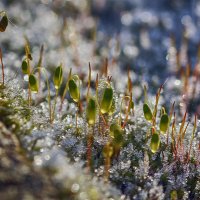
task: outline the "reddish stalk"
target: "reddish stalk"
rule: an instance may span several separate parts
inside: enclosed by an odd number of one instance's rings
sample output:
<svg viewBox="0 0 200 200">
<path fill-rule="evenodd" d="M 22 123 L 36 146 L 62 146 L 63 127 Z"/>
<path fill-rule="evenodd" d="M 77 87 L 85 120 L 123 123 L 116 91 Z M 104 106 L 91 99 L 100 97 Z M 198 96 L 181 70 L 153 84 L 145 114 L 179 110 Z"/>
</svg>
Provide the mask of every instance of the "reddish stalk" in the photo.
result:
<svg viewBox="0 0 200 200">
<path fill-rule="evenodd" d="M 108 182 L 109 176 L 110 162 L 110 157 L 109 156 L 105 158 L 105 182 Z"/>
<path fill-rule="evenodd" d="M 174 111 L 175 101 L 174 101 L 170 110 L 169 119 L 169 124 L 170 124 L 172 117 Z M 167 131 L 167 141 L 166 142 L 168 147 L 169 139 L 169 128 Z"/>
<path fill-rule="evenodd" d="M 132 91 L 130 94 L 130 98 L 128 108 L 127 110 L 125 119 L 123 124 L 122 127 L 124 129 L 127 123 L 129 114 L 131 109 L 132 99 Z"/>
<path fill-rule="evenodd" d="M 184 117 L 183 117 L 179 131 L 177 144 L 177 148 L 178 148 L 178 144 L 182 145 L 183 136 L 183 132 L 184 126 L 186 121 L 187 111 L 185 111 Z"/>
<path fill-rule="evenodd" d="M 171 137 L 172 139 L 172 150 L 175 157 L 175 161 L 176 160 L 177 154 L 176 143 L 174 134 L 175 126 L 176 119 L 175 112 L 174 113 L 174 119 L 172 125 Z"/>
<path fill-rule="evenodd" d="M 156 101 L 153 113 L 152 126 L 155 126 L 157 113 L 157 109 L 160 96 L 162 90 L 164 85 L 167 81 L 167 79 L 160 87 L 156 95 Z"/>
<path fill-rule="evenodd" d="M 105 59 L 104 72 L 106 78 L 108 75 L 108 58 Z"/>
<path fill-rule="evenodd" d="M 130 75 L 130 68 L 128 68 L 128 91 L 130 95 L 132 92 L 132 81 Z"/>
<path fill-rule="evenodd" d="M 197 62 L 199 63 L 197 63 L 193 72 L 193 76 L 195 79 L 193 83 L 192 98 L 193 100 L 195 97 L 197 87 L 197 85 L 199 78 L 199 70 L 198 70 L 200 63 L 200 61 Z"/>
<path fill-rule="evenodd" d="M 192 136 L 189 149 L 188 154 L 187 162 L 189 162 L 191 152 L 192 146 L 193 141 L 195 132 L 196 131 L 197 123 L 197 114 L 195 114 L 194 126 L 193 129 Z M 200 149 L 200 146 L 199 147 Z"/>
<path fill-rule="evenodd" d="M 93 136 L 93 135 L 89 133 L 87 140 L 87 168 L 89 173 L 91 170 L 91 166 L 92 162 L 91 164 L 92 150 Z M 93 128 L 93 133 L 94 131 L 94 126 Z"/>
</svg>

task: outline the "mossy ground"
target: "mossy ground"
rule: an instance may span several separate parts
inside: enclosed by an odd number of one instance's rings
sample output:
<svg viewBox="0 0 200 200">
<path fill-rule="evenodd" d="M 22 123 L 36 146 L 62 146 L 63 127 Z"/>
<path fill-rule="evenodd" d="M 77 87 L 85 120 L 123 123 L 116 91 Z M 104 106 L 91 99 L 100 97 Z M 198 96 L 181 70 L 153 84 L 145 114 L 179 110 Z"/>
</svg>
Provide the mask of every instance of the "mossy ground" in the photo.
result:
<svg viewBox="0 0 200 200">
<path fill-rule="evenodd" d="M 3 53 L 3 59 L 5 66 L 5 86 L 0 85 L 0 199 L 61 199 L 78 200 L 137 199 L 141 200 L 170 199 L 199 199 L 200 193 L 200 168 L 199 123 L 197 119 L 197 128 L 194 132 L 194 112 L 200 117 L 199 100 L 199 87 L 198 72 L 199 60 L 197 54 L 199 41 L 198 23 L 194 24 L 188 4 L 183 1 L 169 1 L 169 4 L 160 0 L 146 4 L 142 1 L 132 1 L 126 0 L 120 2 L 109 0 L 99 6 L 96 0 L 57 1 L 35 0 L 8 1 L 2 0 L 0 6 L 5 9 L 14 25 L 9 24 L 5 33 L 1 33 L 0 37 Z M 41 83 L 38 94 L 32 94 L 32 102 L 29 106 L 27 77 L 23 76 L 20 66 L 25 54 L 24 49 L 25 42 L 24 33 L 30 41 L 31 68 L 37 68 L 40 58 L 40 46 L 44 44 L 44 54 L 42 65 L 47 71 L 47 78 L 50 83 L 50 95 L 52 106 L 55 99 L 55 90 L 53 82 L 53 75 L 55 67 L 63 63 L 63 69 L 64 81 L 59 92 L 58 101 L 55 108 L 55 118 L 50 123 L 48 99 L 48 87 L 43 73 L 41 77 Z M 103 119 L 98 107 L 94 128 L 88 125 L 86 108 L 87 103 L 88 65 L 89 61 L 92 68 L 90 94 L 101 102 L 105 88 L 108 84 L 106 80 L 110 80 L 114 98 L 110 112 L 103 115 Z M 70 68 L 74 74 L 78 74 L 81 81 L 80 98 L 83 113 L 67 92 L 65 97 L 62 111 L 60 111 L 61 98 L 67 81 Z M 168 134 L 160 133 L 160 147 L 152 154 L 151 143 L 151 133 L 160 132 L 159 126 L 163 105 L 169 115 L 174 100 L 175 104 L 176 121 L 174 114 L 168 129 Z M 155 92 L 168 77 L 159 100 L 157 117 L 155 122 L 145 120 L 142 104 L 147 103 L 153 113 L 155 105 Z M 120 145 L 114 148 L 114 153 L 110 158 L 109 174 L 104 172 L 109 168 L 104 164 L 109 162 L 104 156 L 111 154 L 113 149 L 105 153 L 105 147 L 112 147 L 114 133 L 110 134 L 110 127 L 114 122 L 122 128 L 123 137 L 119 137 L 114 141 L 120 141 Z M 124 95 L 130 95 L 135 104 L 125 123 L 127 107 L 125 102 L 121 103 Z M 179 146 L 178 137 L 185 110 L 188 111 L 184 128 L 188 125 L 184 138 Z M 99 94 L 95 95 L 96 80 L 97 72 L 100 80 L 98 86 Z M 88 170 L 88 146 L 91 151 L 91 166 Z M 178 29 L 175 22 L 176 14 L 183 27 Z M 148 103 L 144 97 L 144 84 L 148 89 Z M 191 146 L 190 156 L 188 157 L 192 133 L 195 137 Z M 174 134 L 179 147 L 176 151 L 173 141 Z M 198 22 L 200 16 L 196 11 L 192 14 Z M 169 29 L 178 35 L 170 37 Z M 195 7 L 199 8 L 199 3 L 194 0 Z M 189 11 L 185 17 L 185 10 Z M 190 60 L 188 54 L 192 54 Z M 165 11 L 164 15 L 160 10 Z M 187 55 L 186 46 L 189 52 Z"/>
</svg>

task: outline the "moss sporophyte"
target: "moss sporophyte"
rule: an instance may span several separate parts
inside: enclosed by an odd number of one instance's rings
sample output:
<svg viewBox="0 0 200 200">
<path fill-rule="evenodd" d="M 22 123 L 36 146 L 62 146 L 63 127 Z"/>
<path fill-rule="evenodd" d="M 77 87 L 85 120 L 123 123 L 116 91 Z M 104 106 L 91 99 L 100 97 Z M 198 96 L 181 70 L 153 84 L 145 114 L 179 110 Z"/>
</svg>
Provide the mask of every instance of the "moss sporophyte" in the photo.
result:
<svg viewBox="0 0 200 200">
<path fill-rule="evenodd" d="M 86 113 L 86 118 L 89 125 L 94 125 L 96 121 L 97 109 L 96 101 L 94 97 L 90 97 L 88 101 L 88 103 Z"/>
<path fill-rule="evenodd" d="M 29 82 L 30 88 L 33 93 L 37 93 L 38 91 L 38 82 L 36 78 L 33 74 L 30 74 L 29 77 Z"/>
<path fill-rule="evenodd" d="M 6 29 L 8 25 L 8 20 L 9 22 L 8 17 L 5 11 L 1 11 L 0 14 L 0 32 L 4 32 Z"/>
<path fill-rule="evenodd" d="M 58 93 L 63 81 L 63 74 L 62 63 L 61 65 L 57 67 L 54 73 L 53 82 L 54 82 L 54 86 L 56 91 L 56 95 L 54 101 L 52 116 L 52 122 L 53 122 L 55 115 L 55 110 L 57 101 Z"/>
<path fill-rule="evenodd" d="M 30 70 L 28 65 L 27 58 L 26 58 L 22 61 L 22 65 L 21 66 L 23 74 L 26 74 L 24 75 L 29 74 Z"/>
<path fill-rule="evenodd" d="M 143 110 L 145 119 L 149 121 L 151 121 L 153 117 L 152 111 L 151 110 L 147 103 L 146 102 L 143 106 Z"/>
<path fill-rule="evenodd" d="M 86 119 L 89 126 L 89 131 L 87 137 L 87 166 L 90 171 L 91 165 L 92 147 L 93 140 L 94 134 L 94 126 L 96 122 L 97 108 L 96 101 L 94 97 L 89 97 L 87 104 L 86 113 Z M 92 132 L 91 130 L 92 128 Z"/>
<path fill-rule="evenodd" d="M 62 65 L 61 65 L 57 67 L 54 73 L 54 77 L 53 78 L 55 88 L 57 91 L 60 87 L 62 83 L 63 79 L 63 74 Z"/>
<path fill-rule="evenodd" d="M 112 105 L 113 99 L 113 90 L 112 88 L 108 86 L 108 87 L 104 89 L 104 91 L 102 99 L 100 105 L 100 109 L 102 114 L 108 113 L 110 110 Z"/>
<path fill-rule="evenodd" d="M 167 130 L 169 125 L 169 118 L 167 114 L 166 113 L 162 115 L 160 121 L 160 131 L 164 133 L 166 133 Z"/>
<path fill-rule="evenodd" d="M 150 146 L 152 153 L 156 153 L 159 149 L 160 145 L 160 138 L 159 133 L 155 132 L 156 133 L 153 133 L 151 140 Z"/>
<path fill-rule="evenodd" d="M 78 81 L 79 83 L 79 78 L 77 79 L 78 76 L 76 75 L 74 76 L 70 79 L 68 84 L 69 92 L 70 95 L 73 100 L 77 103 L 79 102 L 80 98 L 80 84 L 76 82 Z"/>
<path fill-rule="evenodd" d="M 92 146 L 94 137 L 94 129 L 96 124 L 99 123 L 99 132 L 105 133 L 108 132 L 110 137 L 109 144 L 105 145 L 106 150 L 108 146 L 112 147 L 114 155 L 117 156 L 124 142 L 124 133 L 126 124 L 131 113 L 130 111 L 134 109 L 134 104 L 132 98 L 132 93 L 130 89 L 129 91 L 129 95 L 123 96 L 121 103 L 120 112 L 118 113 L 116 122 L 113 122 L 113 115 L 116 111 L 115 98 L 114 89 L 111 82 L 111 78 L 105 79 L 103 81 L 98 79 L 98 73 L 96 80 L 96 96 L 90 96 L 91 71 L 91 67 L 89 63 L 88 84 L 86 99 L 86 104 L 85 115 L 79 117 L 85 117 L 87 123 L 89 128 L 89 131 L 87 135 L 87 164 L 89 169 L 91 169 Z M 156 121 L 158 108 L 159 99 L 164 83 L 159 89 L 156 95 L 156 100 L 153 110 L 149 105 L 146 92 L 146 86 L 145 89 L 145 100 L 143 107 L 144 118 L 150 122 L 152 131 L 150 137 L 150 149 L 153 154 L 159 151 L 161 144 L 160 133 L 167 133 L 166 140 L 167 146 L 169 141 L 168 139 L 170 130 L 171 130 L 172 150 L 176 159 L 178 150 L 183 145 L 183 141 L 188 125 L 184 126 L 186 121 L 186 113 L 184 116 L 179 131 L 177 139 L 174 134 L 175 130 L 175 116 L 171 129 L 169 129 L 171 120 L 173 116 L 174 105 L 173 103 L 169 116 L 163 107 L 161 109 L 160 114 L 159 124 L 156 124 L 158 120 Z M 45 73 L 48 90 L 49 114 L 51 123 L 53 122 L 55 113 L 56 101 L 58 97 L 58 92 L 63 82 L 63 71 L 62 64 L 56 68 L 53 77 L 53 81 L 56 93 L 53 106 L 51 108 L 50 84 L 44 68 L 40 66 L 31 70 L 30 61 L 31 61 L 28 55 L 22 62 L 22 72 L 29 75 L 29 84 L 31 92 L 37 93 L 39 90 L 39 86 L 37 78 L 33 73 L 37 70 Z M 78 113 L 81 102 L 81 81 L 78 75 L 72 73 L 72 68 L 70 70 L 61 101 L 61 106 L 67 90 L 71 98 L 77 106 L 76 119 L 76 132 L 78 136 Z M 190 145 L 190 149 L 187 153 L 190 155 L 195 130 L 194 129 Z M 27 44 L 26 47 L 26 53 L 30 55 L 30 50 Z M 107 157 L 105 161 L 107 164 L 111 162 Z M 101 118 L 105 126 L 106 127 L 101 127 Z M 131 81 L 129 76 L 129 88 L 131 88 L 130 83 Z M 122 117 L 122 111 L 125 117 L 123 121 Z M 124 103 L 126 108 L 127 109 L 122 109 Z"/>
<path fill-rule="evenodd" d="M 53 123 L 55 114 L 55 110 L 58 94 L 60 88 L 63 80 L 63 77 L 62 64 L 56 68 L 55 72 L 54 73 L 53 80 L 56 93 L 54 101 L 53 108 L 51 106 L 51 101 L 50 86 L 47 74 L 46 69 L 41 66 L 42 61 L 43 49 L 43 45 L 41 48 L 40 56 L 38 64 L 38 66 L 32 69 L 31 66 L 30 61 L 31 63 L 32 58 L 30 50 L 29 42 L 27 38 L 25 38 L 26 44 L 25 42 L 25 47 L 26 57 L 23 59 L 21 67 L 23 74 L 29 76 L 29 89 L 31 92 L 30 92 L 29 93 L 29 106 L 31 103 L 31 93 L 32 91 L 34 93 L 38 93 L 40 85 L 41 73 L 42 72 L 44 73 L 47 85 L 48 90 L 48 94 L 49 112 L 49 117 L 50 123 Z M 37 71 L 39 72 L 39 76 L 37 80 L 36 76 L 33 74 Z M 39 82 L 38 80 L 39 78 Z"/>
</svg>

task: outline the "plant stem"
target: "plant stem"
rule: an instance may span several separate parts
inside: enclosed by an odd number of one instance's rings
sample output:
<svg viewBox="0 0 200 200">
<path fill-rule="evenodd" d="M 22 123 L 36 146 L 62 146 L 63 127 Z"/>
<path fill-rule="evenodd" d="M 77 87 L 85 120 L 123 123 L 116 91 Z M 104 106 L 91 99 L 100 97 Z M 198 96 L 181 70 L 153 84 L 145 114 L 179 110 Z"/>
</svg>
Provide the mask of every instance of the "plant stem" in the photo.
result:
<svg viewBox="0 0 200 200">
<path fill-rule="evenodd" d="M 92 149 L 92 139 L 93 135 L 89 132 L 87 139 L 87 164 L 88 172 L 92 171 L 91 170 L 91 163 Z M 94 131 L 94 126 L 93 128 L 93 133 Z M 90 127 L 89 128 L 90 130 Z"/>
<path fill-rule="evenodd" d="M 78 109 L 77 107 L 76 116 L 76 133 L 78 136 Z"/>
<path fill-rule="evenodd" d="M 5 77 L 4 72 L 4 66 L 2 56 L 2 51 L 0 47 L 0 57 L 2 68 L 2 75 L 3 87 L 4 85 L 4 75 Z"/>
<path fill-rule="evenodd" d="M 52 123 L 52 115 L 51 102 L 50 89 L 49 81 L 46 73 L 45 73 L 47 85 L 48 91 L 48 99 L 49 109 L 49 113 L 50 123 Z M 42 67 L 42 69 L 43 69 L 43 68 Z"/>
<path fill-rule="evenodd" d="M 110 158 L 108 155 L 105 159 L 105 178 L 104 176 L 105 182 L 108 182 L 109 176 L 110 162 Z"/>
<path fill-rule="evenodd" d="M 25 41 L 25 52 L 27 61 L 28 69 L 28 75 L 30 75 L 31 70 L 30 59 L 32 59 L 30 51 L 30 48 L 28 38 L 25 36 L 24 35 Z M 29 107 L 31 104 L 32 100 L 31 93 L 30 84 L 28 84 L 28 97 Z"/>
<path fill-rule="evenodd" d="M 194 139 L 194 135 L 196 130 L 197 124 L 197 116 L 195 113 L 195 118 L 194 125 L 192 133 L 192 136 L 189 149 L 188 155 L 187 162 L 189 162 L 191 150 L 192 148 L 192 144 Z"/>
<path fill-rule="evenodd" d="M 32 100 L 31 92 L 30 85 L 29 83 L 28 85 L 28 102 L 29 106 L 31 106 Z"/>
<path fill-rule="evenodd" d="M 100 106 L 98 100 L 98 75 L 97 73 L 96 80 L 96 96 L 97 104 L 99 111 L 99 113 L 103 121 L 105 126 L 108 128 L 108 125 L 102 113 L 101 114 Z"/>
<path fill-rule="evenodd" d="M 70 68 L 70 72 L 69 73 L 67 82 L 62 96 L 61 101 L 60 107 L 59 111 L 61 112 L 63 104 L 65 97 L 66 94 L 68 89 L 68 83 L 71 76 L 72 68 Z"/>
<path fill-rule="evenodd" d="M 51 120 L 52 120 L 51 122 L 52 124 L 55 117 L 55 110 L 57 101 L 58 93 L 58 89 L 56 89 L 56 93 L 54 101 L 52 115 Z"/>
<path fill-rule="evenodd" d="M 50 90 L 50 86 L 48 78 L 46 71 L 46 69 L 42 67 L 38 68 L 39 67 L 35 68 L 33 68 L 35 69 L 31 72 L 34 73 L 34 71 L 38 70 L 42 70 L 43 74 L 44 73 L 46 80 L 47 87 L 48 91 L 48 97 L 49 111 L 49 119 L 50 123 L 54 122 L 52 120 L 52 114 L 51 101 Z"/>
</svg>

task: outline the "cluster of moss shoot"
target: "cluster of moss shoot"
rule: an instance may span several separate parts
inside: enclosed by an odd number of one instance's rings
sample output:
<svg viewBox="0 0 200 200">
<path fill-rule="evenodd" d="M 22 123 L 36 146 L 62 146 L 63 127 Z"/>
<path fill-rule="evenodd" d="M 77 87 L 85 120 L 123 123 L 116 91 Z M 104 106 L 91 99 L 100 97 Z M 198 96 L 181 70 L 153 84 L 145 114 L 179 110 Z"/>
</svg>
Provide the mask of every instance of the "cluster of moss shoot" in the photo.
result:
<svg viewBox="0 0 200 200">
<path fill-rule="evenodd" d="M 99 131 L 104 134 L 106 133 L 109 138 L 103 148 L 103 154 L 105 162 L 105 179 L 107 182 L 109 175 L 109 169 L 112 157 L 117 157 L 124 142 L 125 128 L 128 122 L 130 115 L 134 115 L 134 104 L 132 98 L 132 83 L 129 71 L 128 74 L 127 92 L 122 99 L 120 112 L 118 114 L 118 118 L 114 120 L 113 116 L 116 111 L 116 100 L 114 96 L 114 89 L 112 85 L 111 77 L 107 74 L 108 69 L 107 62 L 106 63 L 104 73 L 103 86 L 103 88 L 99 86 L 99 76 L 97 73 L 95 87 L 96 93 L 92 96 L 90 91 L 91 85 L 91 67 L 89 62 L 88 84 L 87 93 L 85 96 L 86 104 L 85 112 L 83 112 L 81 96 L 81 81 L 78 75 L 72 73 L 72 68 L 70 70 L 63 94 L 62 93 L 60 111 L 62 110 L 62 106 L 67 92 L 69 93 L 71 98 L 77 107 L 76 118 L 76 130 L 78 135 L 77 119 L 79 115 L 84 116 L 89 128 L 88 127 L 87 144 L 87 165 L 89 172 L 91 169 L 92 146 L 94 137 L 94 128 L 98 121 L 103 122 L 103 127 L 99 127 Z M 168 115 L 164 107 L 163 106 L 159 112 L 158 108 L 160 95 L 164 85 L 163 83 L 157 91 L 154 107 L 151 107 L 148 101 L 146 85 L 144 88 L 144 98 L 143 111 L 145 119 L 151 124 L 151 128 L 147 133 L 147 141 L 150 140 L 150 145 L 149 147 L 152 153 L 159 152 L 161 144 L 160 135 L 164 134 L 166 138 L 166 146 L 170 146 L 175 159 L 178 159 L 178 150 L 183 148 L 183 142 L 187 128 L 189 123 L 186 124 L 186 120 L 187 112 L 185 112 L 178 133 L 176 130 L 176 116 L 174 110 L 174 102 Z M 61 63 L 55 70 L 53 77 L 53 81 L 55 89 L 55 96 L 53 105 L 51 104 L 50 83 L 45 68 L 42 67 L 43 45 L 41 49 L 39 61 L 36 67 L 32 69 L 31 64 L 32 59 L 28 39 L 26 39 L 25 50 L 26 54 L 24 59 L 23 59 L 21 68 L 24 75 L 28 75 L 29 79 L 28 83 L 28 102 L 30 106 L 32 103 L 31 93 L 38 93 L 40 89 L 41 73 L 45 74 L 48 91 L 49 117 L 49 122 L 53 123 L 55 116 L 55 110 L 60 88 L 63 83 L 63 67 Z M 197 118 L 195 114 L 194 126 L 191 138 L 189 149 L 185 156 L 185 162 L 189 162 L 193 142 L 197 124 Z M 4 32 L 8 24 L 8 19 L 5 12 L 1 12 L 0 31 Z M 2 68 L 2 74 L 3 86 L 4 84 L 4 68 L 2 58 L 2 53 L 0 50 L 0 57 Z M 37 70 L 38 72 L 38 76 L 34 75 Z M 169 137 L 171 137 L 171 142 L 169 145 Z M 126 109 L 121 108 L 125 105 Z M 125 117 L 121 118 L 123 114 Z"/>
</svg>

